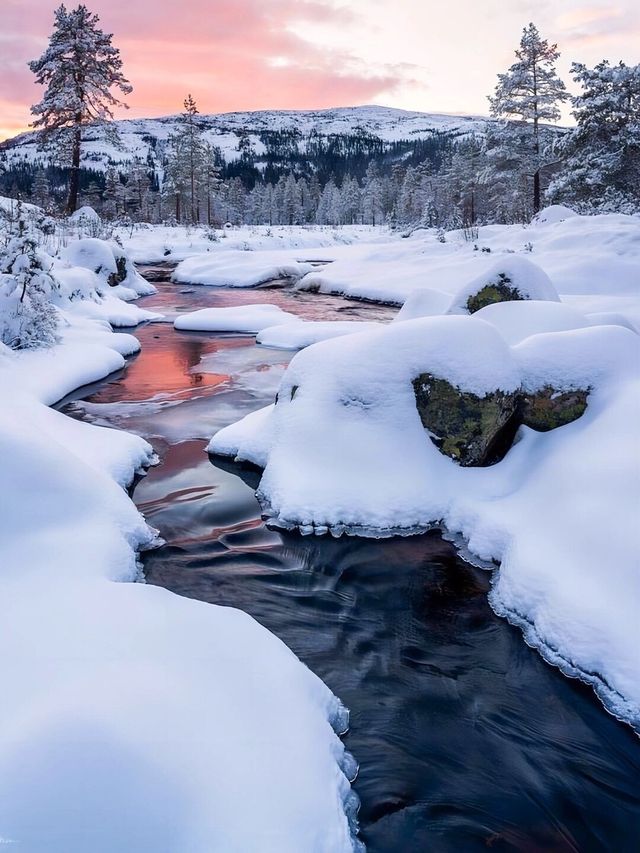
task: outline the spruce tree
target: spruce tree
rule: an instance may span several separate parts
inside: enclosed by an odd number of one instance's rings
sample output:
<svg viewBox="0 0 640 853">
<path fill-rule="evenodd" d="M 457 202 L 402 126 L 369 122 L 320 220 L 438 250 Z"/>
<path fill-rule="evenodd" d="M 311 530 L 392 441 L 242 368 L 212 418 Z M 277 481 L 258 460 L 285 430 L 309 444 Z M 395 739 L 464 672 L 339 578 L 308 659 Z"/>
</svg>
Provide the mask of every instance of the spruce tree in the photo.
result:
<svg viewBox="0 0 640 853">
<path fill-rule="evenodd" d="M 111 92 L 112 87 L 126 95 L 133 90 L 122 72 L 122 63 L 119 52 L 112 44 L 112 34 L 106 34 L 98 26 L 99 18 L 82 4 L 70 12 L 62 4 L 55 12 L 54 28 L 47 48 L 40 58 L 30 62 L 29 66 L 39 84 L 47 86 L 43 99 L 31 108 L 32 115 L 38 116 L 31 126 L 42 131 L 42 145 L 48 146 L 55 142 L 70 161 L 71 171 L 66 211 L 69 215 L 76 210 L 78 200 L 80 160 L 83 128 L 89 124 L 106 123 L 113 118 L 113 108 L 124 105 Z"/>
<path fill-rule="evenodd" d="M 523 31 L 519 49 L 514 52 L 518 60 L 503 74 L 498 75 L 498 82 L 493 97 L 489 97 L 493 117 L 522 121 L 530 128 L 530 141 L 528 154 L 533 175 L 533 213 L 540 211 L 541 195 L 540 173 L 545 164 L 540 123 L 558 121 L 561 115 L 557 105 L 567 100 L 569 96 L 555 69 L 555 63 L 560 54 L 555 43 L 551 45 L 541 37 L 535 25 L 531 22 Z"/>
<path fill-rule="evenodd" d="M 581 85 L 583 91 L 571 101 L 576 125 L 562 140 L 563 168 L 548 190 L 551 200 L 573 204 L 583 210 L 617 210 L 636 213 L 640 208 L 640 65 L 628 66 L 622 62 L 611 66 L 606 59 L 591 69 L 582 64 L 572 64 L 573 80 Z"/>
</svg>

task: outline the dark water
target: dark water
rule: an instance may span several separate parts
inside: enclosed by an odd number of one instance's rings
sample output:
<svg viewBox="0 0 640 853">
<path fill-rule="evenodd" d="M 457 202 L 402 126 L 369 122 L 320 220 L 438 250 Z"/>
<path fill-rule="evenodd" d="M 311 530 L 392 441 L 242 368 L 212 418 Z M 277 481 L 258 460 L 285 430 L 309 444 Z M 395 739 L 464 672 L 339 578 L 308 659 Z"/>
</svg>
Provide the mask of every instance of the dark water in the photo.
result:
<svg viewBox="0 0 640 853">
<path fill-rule="evenodd" d="M 193 598 L 242 608 L 284 640 L 351 709 L 351 728 L 344 741 L 361 766 L 355 788 L 361 799 L 361 836 L 371 853 L 418 853 L 422 851 L 635 851 L 640 849 L 640 739 L 604 711 L 588 687 L 563 677 L 523 643 L 520 633 L 490 612 L 486 599 L 490 575 L 459 560 L 452 546 L 435 533 L 406 539 L 310 538 L 270 531 L 263 526 L 253 490 L 259 475 L 232 464 L 208 460 L 204 441 L 218 428 L 270 400 L 290 353 L 256 347 L 250 337 L 175 332 L 167 324 L 153 324 L 137 330 L 144 350 L 120 376 L 101 384 L 85 401 L 67 407 L 73 415 L 125 427 L 151 438 L 163 461 L 136 488 L 134 498 L 151 524 L 159 528 L 168 545 L 145 557 L 146 580 Z M 173 314 L 177 309 L 267 301 L 314 319 L 350 316 L 371 319 L 389 317 L 387 309 L 307 294 L 296 297 L 284 290 L 235 291 L 162 285 L 160 294 L 143 301 Z"/>
</svg>

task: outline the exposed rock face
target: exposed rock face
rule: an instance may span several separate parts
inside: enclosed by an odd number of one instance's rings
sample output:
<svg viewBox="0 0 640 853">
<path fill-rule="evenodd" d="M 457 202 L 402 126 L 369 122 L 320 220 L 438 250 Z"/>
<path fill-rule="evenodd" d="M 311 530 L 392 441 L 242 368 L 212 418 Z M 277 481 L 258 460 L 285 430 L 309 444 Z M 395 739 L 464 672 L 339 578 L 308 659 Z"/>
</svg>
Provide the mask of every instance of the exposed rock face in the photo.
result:
<svg viewBox="0 0 640 853">
<path fill-rule="evenodd" d="M 470 315 L 491 304 L 512 301 L 522 301 L 526 299 L 518 289 L 512 285 L 511 279 L 505 273 L 499 273 L 497 280 L 486 285 L 476 293 L 470 296 L 467 301 L 467 308 Z"/>
<path fill-rule="evenodd" d="M 535 430 L 545 432 L 575 421 L 586 411 L 589 390 L 558 391 L 548 386 L 535 393 L 493 391 L 483 397 L 461 390 L 445 380 L 424 372 L 413 380 L 417 408 L 424 428 L 433 442 L 443 454 L 455 460 L 462 466 L 488 466 L 501 460 L 510 448 L 518 428 L 523 424 Z"/>
<path fill-rule="evenodd" d="M 127 261 L 126 256 L 122 255 L 115 258 L 117 271 L 110 274 L 108 278 L 108 282 L 109 286 L 116 286 L 126 279 L 127 275 Z"/>
<path fill-rule="evenodd" d="M 435 377 L 428 373 L 423 373 L 413 380 L 417 408 L 423 425 L 440 451 L 464 466 L 485 466 L 500 461 L 509 449 L 520 422 L 519 413 L 519 394 L 495 391 L 483 397 L 462 391 L 446 381 Z"/>
<path fill-rule="evenodd" d="M 534 394 L 524 394 L 522 402 L 522 423 L 535 430 L 545 432 L 572 422 L 579 418 L 586 410 L 589 391 L 582 389 L 560 392 L 548 386 Z"/>
</svg>

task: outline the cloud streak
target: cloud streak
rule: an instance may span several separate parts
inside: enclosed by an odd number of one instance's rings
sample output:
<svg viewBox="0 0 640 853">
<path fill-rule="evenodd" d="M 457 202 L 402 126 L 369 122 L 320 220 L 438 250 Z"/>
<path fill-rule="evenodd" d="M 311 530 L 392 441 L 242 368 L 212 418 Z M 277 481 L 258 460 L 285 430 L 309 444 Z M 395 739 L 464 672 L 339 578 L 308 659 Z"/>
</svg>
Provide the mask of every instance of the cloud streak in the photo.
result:
<svg viewBox="0 0 640 853">
<path fill-rule="evenodd" d="M 328 22 L 337 27 L 357 27 L 357 16 L 346 7 L 327 0 L 187 0 L 178 11 L 173 3 L 164 7 L 155 0 L 92 0 L 89 7 L 100 15 L 103 28 L 114 33 L 114 44 L 120 48 L 127 75 L 134 86 L 128 115 L 135 116 L 178 112 L 188 91 L 194 95 L 202 112 L 272 108 L 318 108 L 367 102 L 412 80 L 403 64 L 382 62 L 373 69 L 348 52 L 300 36 L 292 28 L 297 23 L 308 26 Z M 0 11 L 1 48 L 0 69 L 0 102 L 3 106 L 0 135 L 23 129 L 30 120 L 28 105 L 41 97 L 25 64 L 44 50 L 57 3 L 50 0 L 2 0 Z"/>
</svg>

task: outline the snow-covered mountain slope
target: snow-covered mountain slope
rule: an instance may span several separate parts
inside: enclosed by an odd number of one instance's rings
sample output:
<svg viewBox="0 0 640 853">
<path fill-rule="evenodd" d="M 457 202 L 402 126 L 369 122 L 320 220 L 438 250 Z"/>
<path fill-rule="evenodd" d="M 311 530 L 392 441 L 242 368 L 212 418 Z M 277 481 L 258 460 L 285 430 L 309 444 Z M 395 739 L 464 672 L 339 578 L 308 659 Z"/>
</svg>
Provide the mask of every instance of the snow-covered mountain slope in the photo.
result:
<svg viewBox="0 0 640 853">
<path fill-rule="evenodd" d="M 253 152 L 258 158 L 267 152 L 267 137 L 273 137 L 279 132 L 287 136 L 287 146 L 295 143 L 300 153 L 306 153 L 310 141 L 321 137 L 357 135 L 376 138 L 386 145 L 403 140 L 413 141 L 427 139 L 435 134 L 444 133 L 455 137 L 483 133 L 487 119 L 477 116 L 459 116 L 413 112 L 378 106 L 360 106 L 323 110 L 238 112 L 199 116 L 198 121 L 208 141 L 219 148 L 227 162 L 240 157 L 239 140 L 247 136 Z M 103 129 L 97 127 L 86 132 L 83 154 L 84 167 L 103 170 L 112 165 L 125 164 L 135 159 L 155 165 L 167 140 L 179 127 L 182 117 L 175 115 L 160 118 L 123 120 L 116 122 L 121 137 L 121 147 L 117 148 L 107 141 Z M 7 165 L 25 160 L 46 162 L 48 158 L 37 150 L 37 133 L 30 132 L 17 136 L 0 146 Z"/>
</svg>

